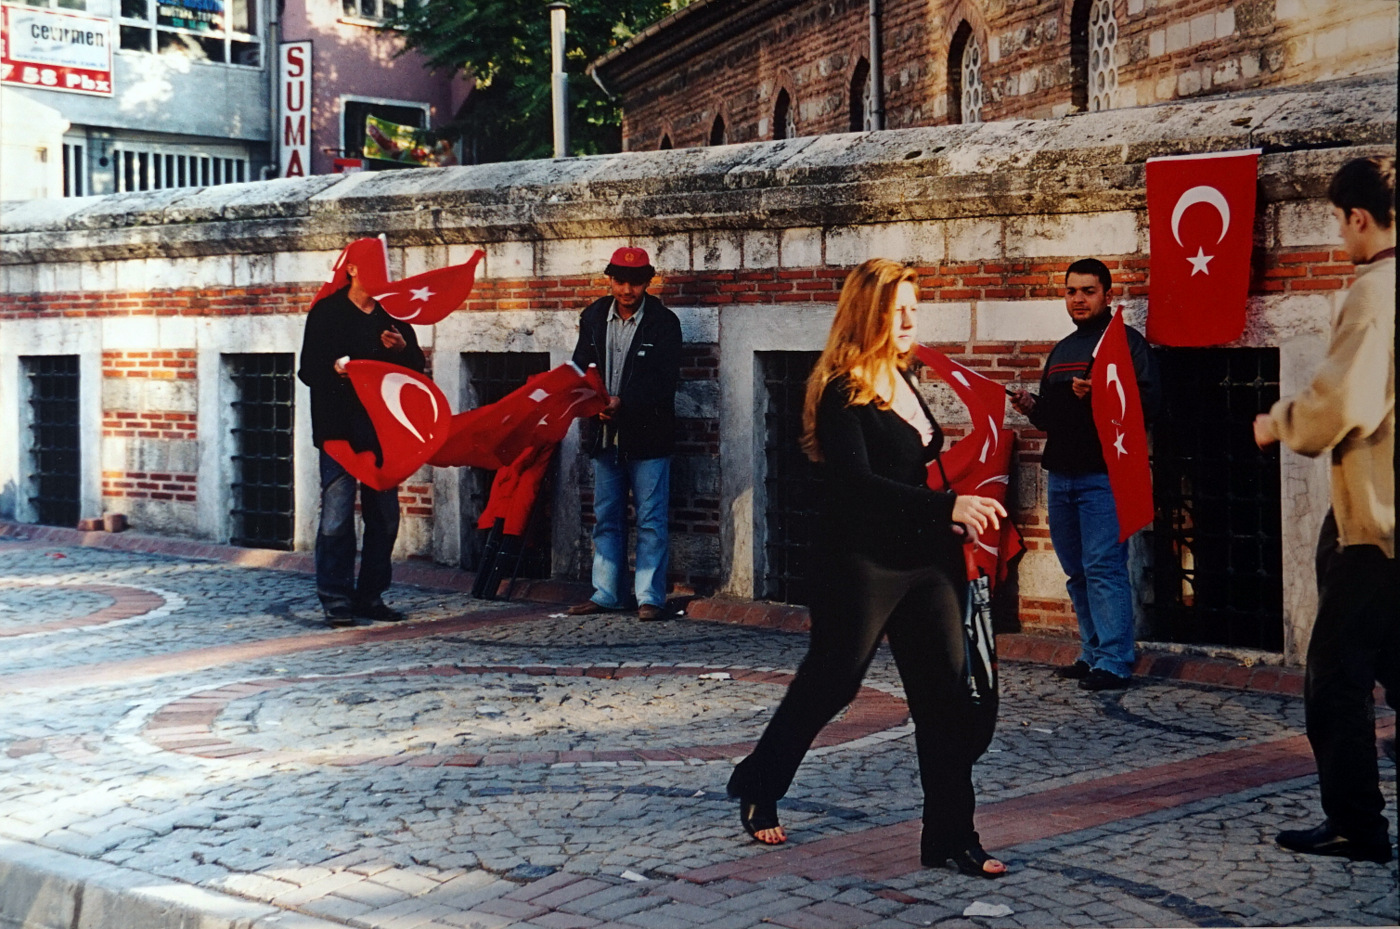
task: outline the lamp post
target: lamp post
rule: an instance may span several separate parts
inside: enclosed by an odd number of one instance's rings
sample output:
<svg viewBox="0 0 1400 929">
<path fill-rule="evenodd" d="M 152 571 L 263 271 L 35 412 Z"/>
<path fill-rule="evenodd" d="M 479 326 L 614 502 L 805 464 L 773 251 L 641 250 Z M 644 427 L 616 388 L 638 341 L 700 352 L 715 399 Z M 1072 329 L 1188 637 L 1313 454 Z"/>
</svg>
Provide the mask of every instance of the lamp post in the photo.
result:
<svg viewBox="0 0 1400 929">
<path fill-rule="evenodd" d="M 568 126 L 568 103 L 567 76 L 564 69 L 564 54 L 566 14 L 570 7 L 566 0 L 555 0 L 549 4 L 551 43 L 554 158 L 568 157 L 569 151 Z"/>
</svg>

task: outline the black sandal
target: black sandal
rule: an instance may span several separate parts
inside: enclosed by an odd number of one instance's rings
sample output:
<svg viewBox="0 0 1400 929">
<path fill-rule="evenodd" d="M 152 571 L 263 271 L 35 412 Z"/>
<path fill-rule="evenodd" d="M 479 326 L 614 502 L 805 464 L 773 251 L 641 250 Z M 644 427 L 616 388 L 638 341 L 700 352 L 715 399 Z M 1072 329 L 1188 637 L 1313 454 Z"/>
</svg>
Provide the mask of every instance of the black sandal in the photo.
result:
<svg viewBox="0 0 1400 929">
<path fill-rule="evenodd" d="M 1009 871 L 990 872 L 985 870 L 984 866 L 988 861 L 1000 860 L 989 854 L 977 843 L 957 852 L 945 853 L 928 852 L 921 855 L 921 864 L 925 867 L 945 867 L 950 865 L 961 874 L 988 879 L 997 879 L 1006 875 Z"/>
<path fill-rule="evenodd" d="M 748 801 L 740 799 L 740 819 L 744 829 L 750 837 L 762 844 L 769 845 L 783 844 L 787 839 L 778 842 L 766 842 L 758 838 L 758 832 L 782 827 L 777 816 L 776 801 Z"/>
</svg>

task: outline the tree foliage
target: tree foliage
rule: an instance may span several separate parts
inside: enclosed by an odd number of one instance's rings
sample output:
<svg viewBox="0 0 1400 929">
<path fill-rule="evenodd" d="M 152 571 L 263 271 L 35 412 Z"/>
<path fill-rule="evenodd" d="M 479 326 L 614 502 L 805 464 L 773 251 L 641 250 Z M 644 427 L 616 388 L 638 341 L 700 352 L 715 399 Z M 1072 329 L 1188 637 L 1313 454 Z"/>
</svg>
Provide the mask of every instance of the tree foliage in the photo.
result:
<svg viewBox="0 0 1400 929">
<path fill-rule="evenodd" d="M 553 153 L 549 12 L 545 0 L 420 0 L 406 4 L 391 25 L 403 32 L 409 47 L 421 52 L 435 68 L 460 69 L 477 80 L 455 128 L 462 130 L 466 161 L 484 162 L 548 157 Z M 610 100 L 584 72 L 589 63 L 679 5 L 675 0 L 570 0 L 566 34 L 566 69 L 569 79 L 571 154 L 589 154 L 620 150 L 621 102 Z"/>
</svg>

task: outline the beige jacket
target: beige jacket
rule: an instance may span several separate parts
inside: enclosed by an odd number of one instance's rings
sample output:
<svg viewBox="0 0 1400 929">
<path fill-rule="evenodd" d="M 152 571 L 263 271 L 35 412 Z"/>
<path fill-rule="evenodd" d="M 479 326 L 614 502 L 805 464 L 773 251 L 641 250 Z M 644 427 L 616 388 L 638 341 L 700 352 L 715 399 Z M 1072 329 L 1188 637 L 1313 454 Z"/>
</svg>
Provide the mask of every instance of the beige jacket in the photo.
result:
<svg viewBox="0 0 1400 929">
<path fill-rule="evenodd" d="M 1395 257 L 1390 257 L 1357 267 L 1357 278 L 1333 324 L 1326 358 L 1309 386 L 1295 397 L 1280 400 L 1271 408 L 1275 436 L 1296 452 L 1311 458 L 1332 450 L 1331 497 L 1342 546 L 1375 544 L 1391 558 L 1395 558 L 1395 515 L 1393 455 L 1395 424 L 1395 367 L 1394 346 L 1396 297 Z"/>
</svg>

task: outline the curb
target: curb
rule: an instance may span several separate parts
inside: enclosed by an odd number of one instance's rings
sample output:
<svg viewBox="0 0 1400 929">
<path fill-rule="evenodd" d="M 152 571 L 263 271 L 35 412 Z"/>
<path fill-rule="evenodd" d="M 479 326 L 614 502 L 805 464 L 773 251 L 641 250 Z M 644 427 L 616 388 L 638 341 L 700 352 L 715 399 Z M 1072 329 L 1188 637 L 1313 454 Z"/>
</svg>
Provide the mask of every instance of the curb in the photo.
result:
<svg viewBox="0 0 1400 929">
<path fill-rule="evenodd" d="M 5 540 L 208 559 L 243 566 L 314 574 L 314 559 L 310 552 L 282 552 L 124 532 L 118 534 L 0 521 L 0 540 Z M 1138 675 L 1266 693 L 1302 696 L 1304 677 L 1302 669 L 1206 655 L 1141 648 L 1134 672 Z M 806 607 L 725 597 L 672 597 L 672 604 L 684 606 L 684 618 L 743 625 L 796 633 L 808 631 L 808 613 Z M 999 633 L 997 639 L 1000 660 L 1057 665 L 1071 664 L 1078 656 L 1078 647 L 1073 639 L 1023 633 Z M 470 593 L 475 575 L 460 569 L 415 561 L 400 561 L 393 566 L 396 583 L 464 593 Z M 590 586 L 579 582 L 550 579 L 516 581 L 513 599 L 558 604 L 581 602 L 591 594 Z"/>
<path fill-rule="evenodd" d="M 189 929 L 196 926 L 200 929 L 344 929 L 344 925 L 144 873 L 15 840 L 0 838 L 0 928 L 9 929 Z"/>
</svg>

